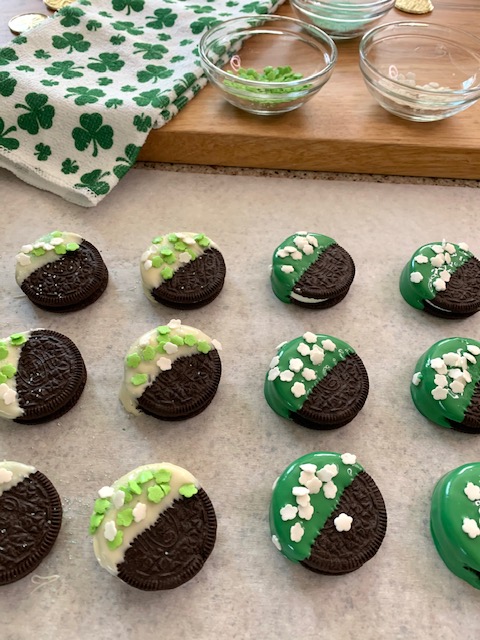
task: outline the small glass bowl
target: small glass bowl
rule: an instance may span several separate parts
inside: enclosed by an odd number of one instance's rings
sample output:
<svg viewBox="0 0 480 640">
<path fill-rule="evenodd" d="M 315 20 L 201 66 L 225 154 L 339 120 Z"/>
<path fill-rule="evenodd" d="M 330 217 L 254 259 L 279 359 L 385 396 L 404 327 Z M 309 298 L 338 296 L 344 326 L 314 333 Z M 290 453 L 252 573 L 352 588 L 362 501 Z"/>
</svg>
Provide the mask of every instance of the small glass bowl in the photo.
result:
<svg viewBox="0 0 480 640">
<path fill-rule="evenodd" d="M 388 11 L 394 7 L 395 0 L 377 0 L 373 1 L 357 0 L 290 0 L 291 6 L 299 18 L 318 27 L 323 30 L 335 40 L 344 40 L 351 39 L 361 36 L 371 27 L 374 22 L 384 16 Z"/>
<path fill-rule="evenodd" d="M 452 116 L 474 104 L 480 98 L 480 39 L 466 32 L 445 26 L 430 23 L 410 22 L 396 22 L 378 26 L 366 33 L 360 44 L 360 66 L 367 88 L 380 105 L 388 111 L 404 119 L 421 122 L 440 120 Z"/>
<path fill-rule="evenodd" d="M 285 113 L 298 108 L 318 92 L 330 77 L 337 59 L 337 49 L 332 39 L 318 28 L 292 18 L 268 15 L 233 18 L 221 23 L 204 34 L 199 45 L 200 60 L 207 77 L 228 102 L 241 109 L 257 115 L 269 115 Z M 302 75 L 301 79 L 282 82 L 253 80 L 235 75 L 239 68 L 252 69 L 260 73 L 266 68 L 291 67 L 293 72 Z"/>
</svg>

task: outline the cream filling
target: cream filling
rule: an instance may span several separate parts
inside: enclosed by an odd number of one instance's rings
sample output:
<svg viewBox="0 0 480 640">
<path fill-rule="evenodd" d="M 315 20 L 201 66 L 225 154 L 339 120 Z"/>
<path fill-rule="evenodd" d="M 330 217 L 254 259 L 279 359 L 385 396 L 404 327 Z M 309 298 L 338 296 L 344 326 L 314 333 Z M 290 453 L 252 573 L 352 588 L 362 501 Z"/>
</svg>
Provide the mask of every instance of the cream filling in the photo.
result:
<svg viewBox="0 0 480 640">
<path fill-rule="evenodd" d="M 16 418 L 24 414 L 24 409 L 21 408 L 18 402 L 18 396 L 17 393 L 13 402 L 7 405 L 2 397 L 0 397 L 0 417 L 10 419 Z M 6 343 L 8 348 L 8 357 L 0 361 L 0 368 L 7 364 L 13 365 L 18 370 L 18 363 L 23 345 L 19 346 L 15 346 L 11 344 L 9 338 L 1 340 Z M 5 384 L 11 389 L 16 392 L 16 375 L 11 378 L 6 380 Z M 32 331 L 30 331 L 22 333 L 28 339 Z"/>
<path fill-rule="evenodd" d="M 99 564 L 113 575 L 118 575 L 118 566 L 123 562 L 125 553 L 137 536 L 154 524 L 160 515 L 170 507 L 176 499 L 188 499 L 180 495 L 179 490 L 183 484 L 194 484 L 197 488 L 201 488 L 198 480 L 186 470 L 178 466 L 168 463 L 155 463 L 141 466 L 117 480 L 112 486 L 114 490 L 127 484 L 129 480 L 135 480 L 143 470 L 149 470 L 154 472 L 164 469 L 170 470 L 172 474 L 169 484 L 171 488 L 171 492 L 157 504 L 149 501 L 147 497 L 147 488 L 155 484 L 154 479 L 142 485 L 143 490 L 140 496 L 134 495 L 132 501 L 123 507 L 134 508 L 139 501 L 147 505 L 146 517 L 138 523 L 134 521 L 127 527 L 118 527 L 123 533 L 123 541 L 121 545 L 113 550 L 108 547 L 108 542 L 104 534 L 105 526 L 108 522 L 115 521 L 119 510 L 112 506 L 107 512 L 101 524 L 94 535 L 93 541 L 94 551 Z"/>
<path fill-rule="evenodd" d="M 27 254 L 30 258 L 30 263 L 26 265 L 22 265 L 17 262 L 15 275 L 17 284 L 20 286 L 26 278 L 38 269 L 61 258 L 63 254 L 57 254 L 54 249 L 46 251 L 42 256 L 36 256 L 32 253 Z M 77 234 L 69 232 L 64 232 L 61 237 L 65 244 L 73 242 L 79 244 L 83 241 L 83 238 Z M 39 240 L 32 244 L 32 246 L 43 241 Z"/>
<path fill-rule="evenodd" d="M 0 461 L 0 495 L 14 487 L 27 477 L 36 471 L 35 467 L 12 461 Z M 13 474 L 10 480 L 2 482 L 1 477 L 2 477 L 1 470 L 5 469 Z"/>
<path fill-rule="evenodd" d="M 137 407 L 137 400 L 142 395 L 146 388 L 153 384 L 156 378 L 162 371 L 157 363 L 160 358 L 167 358 L 173 363 L 176 359 L 193 355 L 199 353 L 196 346 L 190 347 L 186 345 L 179 346 L 177 351 L 172 354 L 157 354 L 152 361 L 143 361 L 134 369 L 127 366 L 125 358 L 124 371 L 124 377 L 119 396 L 122 403 L 127 412 L 137 415 L 141 414 Z M 186 325 L 182 325 L 175 329 L 171 329 L 170 333 L 161 337 L 167 341 L 174 336 L 184 337 L 189 334 L 194 336 L 199 341 L 204 341 L 212 345 L 212 339 L 200 330 Z M 155 348 L 157 345 L 157 330 L 156 328 L 141 336 L 130 348 L 126 356 L 139 352 L 148 345 Z M 135 386 L 130 381 L 132 377 L 138 373 L 144 373 L 148 375 L 148 382 L 142 385 Z"/>
<path fill-rule="evenodd" d="M 445 313 L 452 313 L 452 311 L 445 309 L 434 304 L 429 300 L 427 300 L 425 301 L 429 304 L 428 305 L 436 309 L 440 310 Z"/>
<path fill-rule="evenodd" d="M 329 300 L 329 298 L 323 299 L 317 299 L 305 297 L 300 295 L 293 292 L 290 295 L 290 297 L 298 301 L 305 303 L 316 303 L 323 302 Z"/>
</svg>

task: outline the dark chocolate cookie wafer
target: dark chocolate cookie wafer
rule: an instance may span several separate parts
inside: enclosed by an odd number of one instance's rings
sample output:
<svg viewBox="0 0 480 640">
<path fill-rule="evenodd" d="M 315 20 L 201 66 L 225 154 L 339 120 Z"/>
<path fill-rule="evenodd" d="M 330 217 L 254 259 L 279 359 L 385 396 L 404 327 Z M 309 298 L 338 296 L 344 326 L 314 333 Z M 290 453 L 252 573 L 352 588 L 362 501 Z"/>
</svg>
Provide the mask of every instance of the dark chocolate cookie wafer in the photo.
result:
<svg viewBox="0 0 480 640">
<path fill-rule="evenodd" d="M 33 303 L 42 309 L 55 312 L 65 312 L 79 310 L 91 304 L 101 296 L 108 283 L 108 273 L 107 268 L 99 252 L 93 245 L 76 234 L 56 231 L 43 237 L 32 245 L 25 245 L 17 256 L 16 275 L 17 282 L 22 290 Z"/>
<path fill-rule="evenodd" d="M 326 335 L 306 332 L 303 336 L 277 346 L 277 353 L 272 360 L 265 380 L 264 391 L 267 402 L 276 413 L 308 428 L 328 430 L 342 427 L 351 421 L 362 408 L 366 401 L 369 389 L 369 381 L 367 372 L 363 363 L 352 347 L 342 340 Z"/>
<path fill-rule="evenodd" d="M 38 329 L 27 332 L 13 334 L 0 342 L 0 416 L 22 424 L 37 424 L 57 419 L 73 407 L 78 400 L 85 386 L 87 373 L 83 359 L 76 345 L 67 337 L 55 331 L 44 329 Z"/>
<path fill-rule="evenodd" d="M 10 461 L 2 461 L 0 465 L 0 585 L 4 585 L 17 581 L 36 569 L 53 547 L 61 527 L 62 515 L 61 501 L 56 490 L 48 478 L 33 467 Z"/>
<path fill-rule="evenodd" d="M 270 521 L 273 543 L 288 558 L 317 573 L 339 575 L 356 570 L 373 557 L 380 547 L 386 532 L 387 518 L 385 506 L 381 493 L 373 480 L 356 461 L 356 456 L 349 453 L 342 454 L 326 452 L 318 452 L 303 456 L 294 462 L 283 472 L 274 485 L 270 513 Z"/>
<path fill-rule="evenodd" d="M 179 320 L 172 320 L 168 325 L 157 327 L 138 339 L 130 349 L 125 360 L 125 373 L 120 398 L 126 410 L 137 415 L 142 412 L 162 420 L 183 420 L 197 415 L 209 405 L 216 393 L 221 375 L 221 362 L 218 352 L 221 348 L 221 344 L 195 328 L 183 325 Z"/>
<path fill-rule="evenodd" d="M 203 234 L 179 232 L 153 238 L 150 248 L 145 251 L 141 258 L 141 274 L 145 293 L 152 301 L 161 303 L 167 306 L 180 309 L 198 308 L 209 303 L 217 297 L 223 287 L 226 271 L 224 259 L 217 246 Z"/>
<path fill-rule="evenodd" d="M 213 550 L 216 537 L 216 516 L 209 498 L 194 476 L 180 467 L 167 463 L 144 465 L 122 477 L 110 487 L 100 489 L 91 519 L 90 531 L 94 536 L 94 548 L 97 559 L 103 567 L 133 587 L 144 590 L 163 590 L 175 588 L 188 581 L 198 573 Z"/>
<path fill-rule="evenodd" d="M 473 257 L 452 273 L 451 277 L 445 290 L 438 292 L 433 299 L 424 301 L 424 310 L 432 315 L 439 317 L 446 317 L 454 319 L 461 319 L 475 314 L 480 308 L 480 262 L 477 258 Z"/>
<path fill-rule="evenodd" d="M 341 301 L 347 294 L 355 276 L 355 265 L 350 255 L 330 237 L 314 233 L 300 232 L 289 237 L 275 250 L 272 263 L 271 280 L 274 293 L 282 301 L 313 309 L 319 309 L 331 307 Z"/>
</svg>

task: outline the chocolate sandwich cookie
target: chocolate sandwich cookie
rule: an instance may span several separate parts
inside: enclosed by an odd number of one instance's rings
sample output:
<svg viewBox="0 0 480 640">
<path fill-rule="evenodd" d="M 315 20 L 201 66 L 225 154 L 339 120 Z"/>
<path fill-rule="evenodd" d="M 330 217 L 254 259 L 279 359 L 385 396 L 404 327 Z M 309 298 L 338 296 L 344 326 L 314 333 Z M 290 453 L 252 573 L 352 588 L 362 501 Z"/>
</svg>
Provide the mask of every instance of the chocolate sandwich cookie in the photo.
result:
<svg viewBox="0 0 480 640">
<path fill-rule="evenodd" d="M 369 380 L 363 362 L 350 345 L 340 339 L 323 334 L 316 334 L 307 331 L 303 336 L 277 346 L 277 354 L 273 357 L 264 384 L 264 394 L 269 405 L 280 416 L 290 419 L 303 426 L 315 429 L 334 429 L 345 425 L 352 420 L 363 407 L 369 391 Z"/>
<path fill-rule="evenodd" d="M 387 518 L 385 506 L 381 493 L 373 480 L 356 461 L 356 456 L 349 453 L 316 452 L 303 456 L 291 464 L 280 476 L 274 485 L 270 510 L 270 525 L 273 543 L 287 558 L 317 573 L 336 575 L 346 574 L 359 568 L 374 556 L 380 547 L 386 532 Z"/>
<path fill-rule="evenodd" d="M 432 537 L 438 552 L 447 567 L 456 575 L 474 587 L 480 590 L 480 462 L 475 462 L 460 466 L 442 477 L 438 482 L 434 490 L 432 498 L 430 523 Z"/>
<path fill-rule="evenodd" d="M 55 331 L 44 329 L 36 329 L 30 331 L 13 334 L 0 341 L 0 417 L 10 419 L 22 424 L 38 424 L 58 419 L 75 405 L 82 393 L 86 382 L 87 373 L 83 359 L 76 345 L 66 336 Z"/>
<path fill-rule="evenodd" d="M 61 527 L 62 517 L 62 506 L 58 493 L 48 478 L 31 466 L 11 461 L 0 461 L 0 585 L 4 585 L 17 581 L 35 570 L 53 547 Z"/>
<path fill-rule="evenodd" d="M 271 273 L 271 282 L 274 293 L 280 300 L 313 309 L 327 308 L 333 306 L 342 300 L 347 294 L 355 275 L 355 265 L 350 255 L 330 237 L 315 233 L 299 232 L 288 238 L 276 248 L 273 255 Z"/>
<path fill-rule="evenodd" d="M 177 232 L 154 238 L 149 248 L 142 254 L 140 268 L 144 291 L 147 297 L 153 302 L 158 302 L 177 309 L 189 309 L 201 307 L 213 301 L 223 288 L 226 271 L 224 259 L 216 244 L 203 234 Z"/>
<path fill-rule="evenodd" d="M 465 243 L 454 244 L 443 241 L 424 245 L 417 250 L 404 268 L 400 278 L 400 290 L 405 301 L 415 308 L 422 309 L 432 315 L 444 318 L 459 319 L 470 316 L 480 310 L 480 262 L 469 250 Z"/>
<path fill-rule="evenodd" d="M 176 588 L 191 579 L 200 571 L 213 549 L 216 537 L 216 516 L 209 498 L 195 477 L 183 468 L 167 463 L 156 463 L 142 466 L 127 474 L 114 483 L 99 490 L 90 522 L 90 532 L 93 536 L 94 550 L 97 559 L 101 566 L 130 585 L 139 589 L 152 591 Z"/>
<path fill-rule="evenodd" d="M 60 312 L 76 311 L 89 305 L 98 299 L 106 288 L 108 281 L 108 271 L 98 250 L 90 243 L 75 233 L 55 231 L 44 236 L 32 244 L 24 245 L 16 257 L 16 281 L 28 298 L 37 306 L 47 311 Z"/>
<path fill-rule="evenodd" d="M 140 337 L 130 348 L 125 359 L 124 378 L 120 394 L 120 400 L 127 411 L 136 415 L 142 412 L 162 420 L 181 420 L 193 417 L 203 411 L 210 403 L 215 395 L 221 377 L 220 342 L 211 338 L 198 329 L 181 324 L 181 320 L 171 320 L 167 325 L 159 326 Z"/>
<path fill-rule="evenodd" d="M 467 433 L 480 433 L 480 342 L 472 339 L 455 337 L 442 340 L 436 343 L 425 352 L 417 362 L 411 384 L 411 395 L 416 408 L 427 418 L 438 425 Z"/>
</svg>

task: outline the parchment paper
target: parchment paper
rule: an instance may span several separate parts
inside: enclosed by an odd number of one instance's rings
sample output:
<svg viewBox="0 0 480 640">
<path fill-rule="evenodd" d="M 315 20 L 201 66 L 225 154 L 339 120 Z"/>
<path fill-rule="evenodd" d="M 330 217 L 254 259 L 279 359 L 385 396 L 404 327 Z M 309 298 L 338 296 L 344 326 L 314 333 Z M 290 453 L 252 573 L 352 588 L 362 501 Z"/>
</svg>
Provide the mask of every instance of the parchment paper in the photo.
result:
<svg viewBox="0 0 480 640">
<path fill-rule="evenodd" d="M 480 459 L 480 438 L 439 428 L 422 418 L 410 400 L 409 385 L 416 360 L 433 342 L 448 336 L 480 337 L 480 314 L 464 321 L 439 320 L 410 308 L 399 295 L 398 278 L 403 265 L 419 245 L 436 240 L 465 241 L 480 256 L 478 217 L 480 193 L 477 189 L 179 174 L 141 170 L 131 172 L 111 195 L 92 212 L 25 185 L 5 172 L 0 172 L 2 237 L 0 262 L 1 336 L 40 326 L 61 331 L 74 340 L 84 356 L 90 378 L 77 406 L 57 422 L 31 427 L 0 421 L 0 457 L 33 464 L 50 478 L 63 498 L 64 525 L 53 551 L 35 572 L 36 576 L 59 576 L 39 587 L 31 576 L 0 589 L 1 633 L 3 640 L 95 638 L 122 640 L 133 638 L 234 639 L 406 639 L 419 638 L 478 640 L 480 632 L 480 592 L 452 575 L 438 556 L 429 534 L 430 495 L 439 476 L 461 464 Z M 184 466 L 198 477 L 212 500 L 218 516 L 217 545 L 203 570 L 189 583 L 171 592 L 144 593 L 129 587 L 97 566 L 87 528 L 96 491 L 138 465 L 165 460 Z M 353 452 L 376 481 L 386 501 L 389 520 L 386 538 L 376 557 L 355 573 L 337 578 L 316 575 L 286 560 L 272 545 L 268 526 L 268 509 L 272 482 L 293 459 L 313 450 Z M 200 328 L 222 342 L 223 375 L 216 398 L 204 413 L 184 423 L 164 423 L 147 416 L 129 417 L 117 400 L 126 349 L 139 335 L 173 317 Z M 272 412 L 263 398 L 263 378 L 277 344 L 308 331 L 330 333 L 355 346 L 369 372 L 371 388 L 365 407 L 352 423 L 334 432 L 315 432 L 285 421 Z M 66 315 L 48 314 L 31 305 L 14 281 L 14 256 L 24 244 L 55 228 L 77 232 L 100 248 L 111 274 L 107 291 L 92 307 Z M 151 304 L 142 293 L 138 265 L 139 256 L 156 234 L 184 230 L 205 232 L 222 247 L 228 271 L 224 292 L 211 304 L 197 311 L 179 312 Z M 274 247 L 298 229 L 331 235 L 353 255 L 358 272 L 347 299 L 332 309 L 316 312 L 283 304 L 274 297 L 269 284 L 268 267 Z"/>
</svg>

